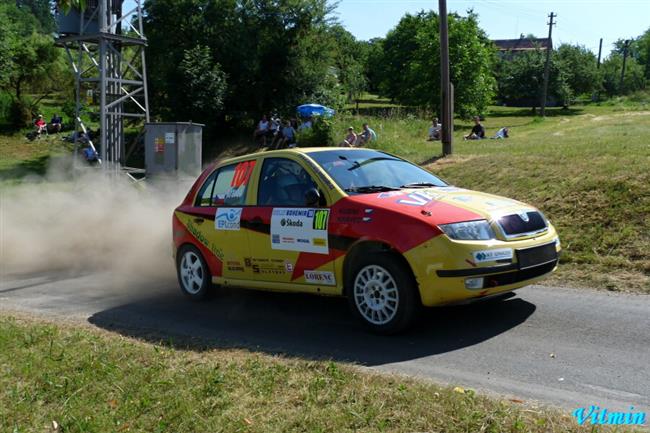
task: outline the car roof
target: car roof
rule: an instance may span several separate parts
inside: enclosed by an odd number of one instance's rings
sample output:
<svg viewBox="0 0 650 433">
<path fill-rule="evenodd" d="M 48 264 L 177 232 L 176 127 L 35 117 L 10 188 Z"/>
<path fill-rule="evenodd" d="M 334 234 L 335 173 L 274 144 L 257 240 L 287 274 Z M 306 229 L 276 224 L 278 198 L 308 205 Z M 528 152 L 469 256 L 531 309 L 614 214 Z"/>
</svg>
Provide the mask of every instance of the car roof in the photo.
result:
<svg viewBox="0 0 650 433">
<path fill-rule="evenodd" d="M 224 159 L 217 162 L 218 166 L 226 165 L 248 159 L 251 157 L 265 156 L 280 156 L 306 154 L 316 152 L 328 151 L 353 152 L 360 150 L 374 150 L 376 149 L 364 148 L 332 147 L 310 147 L 300 148 L 299 147 L 286 149 L 260 151 L 234 157 Z"/>
</svg>

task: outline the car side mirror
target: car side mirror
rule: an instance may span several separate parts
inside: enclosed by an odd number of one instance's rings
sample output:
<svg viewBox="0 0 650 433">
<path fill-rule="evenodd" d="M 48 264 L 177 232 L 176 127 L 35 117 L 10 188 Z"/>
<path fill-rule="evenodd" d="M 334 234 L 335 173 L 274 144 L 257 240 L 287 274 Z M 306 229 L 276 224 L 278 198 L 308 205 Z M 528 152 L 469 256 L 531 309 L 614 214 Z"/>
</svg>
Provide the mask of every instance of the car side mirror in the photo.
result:
<svg viewBox="0 0 650 433">
<path fill-rule="evenodd" d="M 320 195 L 319 191 L 315 188 L 311 188 L 305 191 L 305 204 L 306 206 L 315 207 L 319 206 L 321 196 Z"/>
</svg>

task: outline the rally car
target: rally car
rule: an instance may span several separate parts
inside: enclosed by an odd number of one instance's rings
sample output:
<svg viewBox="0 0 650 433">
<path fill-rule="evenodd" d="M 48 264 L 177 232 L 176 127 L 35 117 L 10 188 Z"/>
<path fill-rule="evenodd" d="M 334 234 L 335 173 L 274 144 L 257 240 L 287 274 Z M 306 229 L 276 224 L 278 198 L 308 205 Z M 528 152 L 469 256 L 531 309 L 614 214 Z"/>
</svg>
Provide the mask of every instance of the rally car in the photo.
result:
<svg viewBox="0 0 650 433">
<path fill-rule="evenodd" d="M 173 215 L 173 246 L 181 290 L 193 300 L 206 299 L 214 286 L 228 286 L 346 296 L 355 315 L 377 333 L 394 333 L 403 330 L 413 323 L 421 306 L 442 305 L 495 295 L 537 282 L 556 268 L 561 246 L 556 230 L 539 210 L 518 201 L 452 186 L 420 167 L 391 154 L 373 149 L 327 148 L 300 148 L 256 153 L 214 163 L 202 173 Z"/>
</svg>

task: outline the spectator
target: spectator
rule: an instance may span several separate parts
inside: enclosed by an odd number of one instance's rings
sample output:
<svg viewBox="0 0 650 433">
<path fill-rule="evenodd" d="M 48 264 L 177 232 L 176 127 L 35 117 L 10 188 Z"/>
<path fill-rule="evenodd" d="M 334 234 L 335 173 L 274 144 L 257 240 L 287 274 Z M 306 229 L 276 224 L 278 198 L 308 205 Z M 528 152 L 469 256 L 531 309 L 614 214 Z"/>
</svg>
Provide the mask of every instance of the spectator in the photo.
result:
<svg viewBox="0 0 650 433">
<path fill-rule="evenodd" d="M 43 118 L 42 114 L 38 116 L 38 117 L 34 124 L 36 128 L 36 135 L 39 136 L 44 132 L 47 134 L 47 125 Z"/>
<path fill-rule="evenodd" d="M 508 138 L 509 136 L 509 129 L 506 127 L 502 127 L 504 128 L 500 128 L 494 136 L 490 137 L 492 139 L 501 139 Z"/>
<path fill-rule="evenodd" d="M 279 149 L 285 147 L 294 147 L 296 139 L 296 132 L 290 121 L 286 120 L 285 119 L 283 127 L 280 133 L 281 137 L 277 142 L 277 148 Z"/>
<path fill-rule="evenodd" d="M 312 117 L 307 117 L 304 122 L 300 125 L 298 129 L 299 131 L 312 128 Z"/>
<path fill-rule="evenodd" d="M 372 141 L 376 141 L 377 137 L 377 136 L 374 130 L 369 127 L 368 123 L 364 123 L 362 126 L 363 131 L 358 135 L 358 144 L 359 146 L 363 146 L 367 144 L 368 142 Z"/>
<path fill-rule="evenodd" d="M 50 127 L 53 133 L 57 133 L 61 131 L 62 127 L 62 118 L 55 113 L 51 119 L 50 123 Z"/>
<path fill-rule="evenodd" d="M 355 147 L 357 139 L 357 134 L 354 132 L 354 128 L 351 126 L 347 128 L 347 134 L 340 146 L 345 147 Z"/>
<path fill-rule="evenodd" d="M 83 155 L 86 160 L 90 165 L 94 165 L 98 163 L 99 161 L 99 156 L 95 149 L 94 149 L 86 142 L 86 146 L 83 150 Z"/>
<path fill-rule="evenodd" d="M 279 135 L 282 133 L 280 132 L 281 126 L 281 122 L 280 118 L 276 116 L 272 116 L 269 125 L 269 129 L 267 135 L 269 141 L 270 139 L 270 143 L 269 147 L 272 148 L 278 143 L 275 142 L 281 138 Z"/>
<path fill-rule="evenodd" d="M 431 141 L 440 140 L 441 138 L 441 129 L 442 125 L 439 123 L 438 118 L 433 118 L 431 127 L 429 128 L 427 141 Z"/>
<path fill-rule="evenodd" d="M 475 124 L 470 133 L 463 138 L 466 140 L 474 140 L 481 139 L 485 138 L 485 129 L 481 123 L 479 117 L 475 115 L 474 120 Z"/>
<path fill-rule="evenodd" d="M 266 146 L 266 138 L 269 131 L 269 126 L 270 128 L 269 122 L 266 115 L 263 115 L 261 119 L 258 123 L 253 135 L 253 137 L 256 141 L 261 139 L 262 146 Z"/>
</svg>

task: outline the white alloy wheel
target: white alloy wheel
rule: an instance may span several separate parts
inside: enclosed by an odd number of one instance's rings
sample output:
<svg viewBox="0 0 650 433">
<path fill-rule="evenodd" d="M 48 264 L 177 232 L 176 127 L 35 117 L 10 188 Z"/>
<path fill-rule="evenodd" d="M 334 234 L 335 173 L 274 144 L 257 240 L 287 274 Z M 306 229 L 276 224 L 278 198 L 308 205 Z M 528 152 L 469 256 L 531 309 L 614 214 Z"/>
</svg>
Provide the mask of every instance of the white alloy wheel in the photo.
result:
<svg viewBox="0 0 650 433">
<path fill-rule="evenodd" d="M 371 324 L 378 325 L 384 325 L 392 321 L 397 313 L 399 304 L 399 293 L 397 285 L 392 275 L 384 268 L 378 265 L 372 265 L 364 266 L 357 274 L 354 281 L 353 292 L 354 301 L 357 308 L 362 317 Z"/>
<path fill-rule="evenodd" d="M 203 268 L 202 261 L 196 253 L 190 250 L 186 250 L 181 258 L 180 269 L 180 275 L 183 287 L 186 292 L 191 295 L 195 295 L 199 293 L 203 286 L 206 274 Z"/>
</svg>

